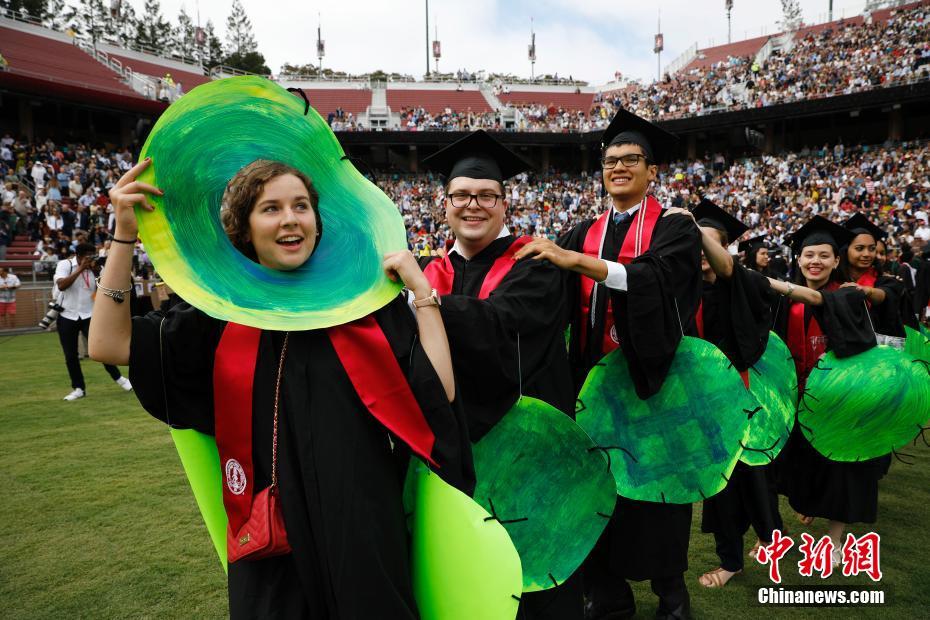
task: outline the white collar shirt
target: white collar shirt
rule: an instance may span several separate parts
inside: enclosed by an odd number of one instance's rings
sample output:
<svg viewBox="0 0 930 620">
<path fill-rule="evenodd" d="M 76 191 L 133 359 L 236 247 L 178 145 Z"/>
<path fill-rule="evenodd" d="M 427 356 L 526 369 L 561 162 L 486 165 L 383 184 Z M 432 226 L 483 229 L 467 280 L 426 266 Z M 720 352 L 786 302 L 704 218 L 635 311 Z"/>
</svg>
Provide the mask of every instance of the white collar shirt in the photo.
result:
<svg viewBox="0 0 930 620">
<path fill-rule="evenodd" d="M 93 302 L 93 296 L 96 290 L 95 276 L 91 270 L 83 270 L 69 288 L 61 292 L 60 303 L 65 309 L 61 313 L 61 317 L 71 320 L 90 318 L 92 314 Z M 61 279 L 67 277 L 77 269 L 77 258 L 73 258 L 59 261 L 54 278 L 56 284 Z"/>
</svg>

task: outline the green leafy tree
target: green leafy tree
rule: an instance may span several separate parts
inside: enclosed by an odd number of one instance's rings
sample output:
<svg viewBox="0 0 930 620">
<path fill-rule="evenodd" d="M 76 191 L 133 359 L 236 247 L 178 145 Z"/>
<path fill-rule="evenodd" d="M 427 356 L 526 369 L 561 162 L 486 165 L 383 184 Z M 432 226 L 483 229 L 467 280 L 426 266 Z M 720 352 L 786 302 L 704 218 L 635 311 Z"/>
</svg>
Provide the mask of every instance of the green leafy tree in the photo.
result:
<svg viewBox="0 0 930 620">
<path fill-rule="evenodd" d="M 75 13 L 72 18 L 70 26 L 78 37 L 95 44 L 106 39 L 112 28 L 112 19 L 109 11 L 104 5 L 103 0 L 78 0 Z"/>
<path fill-rule="evenodd" d="M 252 24 L 239 0 L 233 0 L 231 12 L 227 19 L 227 31 L 226 36 L 228 53 L 224 61 L 225 65 L 244 71 L 266 75 L 270 73 L 270 69 L 266 66 L 264 56 L 258 52 L 258 47 L 253 32 Z"/>
<path fill-rule="evenodd" d="M 225 58 L 225 54 L 221 41 L 217 35 L 212 21 L 208 20 L 204 28 L 204 41 L 202 49 L 203 53 L 203 65 L 207 68 L 211 68 L 223 64 Z"/>
<path fill-rule="evenodd" d="M 127 2 L 120 3 L 119 12 L 111 15 L 113 27 L 112 36 L 113 42 L 120 47 L 129 47 L 135 42 L 138 25 L 135 10 L 131 4 Z"/>
<path fill-rule="evenodd" d="M 191 18 L 182 6 L 179 12 L 177 24 L 173 31 L 172 46 L 171 52 L 175 55 L 185 59 L 192 59 L 196 57 L 198 53 L 198 48 L 195 37 L 195 26 Z"/>
<path fill-rule="evenodd" d="M 248 72 L 262 75 L 266 75 L 270 74 L 270 70 L 266 65 L 263 55 L 255 51 L 244 54 L 239 54 L 235 53 L 230 55 L 225 59 L 224 64 L 233 68 Z"/>
<path fill-rule="evenodd" d="M 802 11 L 800 5 L 799 0 L 781 0 L 782 12 L 782 19 L 778 24 L 785 32 L 793 32 L 801 27 L 803 20 Z"/>
<path fill-rule="evenodd" d="M 226 21 L 227 32 L 226 37 L 228 55 L 242 57 L 257 50 L 257 44 L 254 37 L 252 24 L 239 0 L 233 0 L 231 12 Z"/>
<path fill-rule="evenodd" d="M 160 3 L 156 0 L 145 0 L 143 15 L 137 22 L 136 29 L 135 43 L 141 47 L 160 54 L 164 54 L 172 39 L 172 27 L 164 18 L 161 13 Z"/>
</svg>

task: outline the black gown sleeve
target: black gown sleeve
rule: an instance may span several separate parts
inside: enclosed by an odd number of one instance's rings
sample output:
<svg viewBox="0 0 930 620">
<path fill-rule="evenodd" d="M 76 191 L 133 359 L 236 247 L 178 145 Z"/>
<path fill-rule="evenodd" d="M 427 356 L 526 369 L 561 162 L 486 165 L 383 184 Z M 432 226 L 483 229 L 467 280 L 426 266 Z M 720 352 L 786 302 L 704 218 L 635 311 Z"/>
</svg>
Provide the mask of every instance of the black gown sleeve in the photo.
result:
<svg viewBox="0 0 930 620">
<path fill-rule="evenodd" d="M 135 393 L 144 409 L 154 417 L 177 428 L 192 428 L 204 433 L 213 434 L 213 360 L 225 323 L 211 318 L 183 301 L 166 312 L 156 311 L 132 319 L 132 332 L 130 349 L 129 374 Z"/>
<path fill-rule="evenodd" d="M 864 293 L 854 288 L 841 288 L 834 291 L 821 291 L 823 298 L 823 305 L 815 309 L 815 315 L 828 340 L 828 346 L 840 359 L 858 354 L 876 346 L 876 338 L 865 303 L 866 299 Z"/>
<path fill-rule="evenodd" d="M 904 326 L 910 313 L 906 306 L 912 304 L 908 298 L 904 282 L 892 276 L 883 275 L 876 280 L 875 287 L 882 290 L 886 296 L 882 304 L 873 304 L 870 312 L 876 332 L 884 335 L 905 338 Z"/>
<path fill-rule="evenodd" d="M 627 291 L 611 291 L 614 308 L 620 308 L 624 318 L 618 322 L 621 347 L 628 362 L 637 393 L 643 400 L 659 392 L 669 369 L 682 336 L 683 326 L 691 323 L 700 303 L 702 286 L 700 263 L 701 244 L 699 231 L 690 218 L 670 217 L 659 219 L 649 249 L 626 266 L 627 276 Z"/>
<path fill-rule="evenodd" d="M 767 277 L 734 262 L 734 269 L 731 277 L 727 280 L 723 280 L 725 294 L 724 303 L 730 314 L 731 323 L 730 346 L 731 359 L 738 370 L 742 371 L 756 363 L 766 349 L 769 331 L 772 327 L 772 306 L 774 295 Z"/>
<path fill-rule="evenodd" d="M 453 355 L 458 389 L 462 390 L 468 405 L 468 422 L 472 439 L 477 440 L 495 425 L 518 399 L 522 380 L 523 393 L 549 375 L 546 381 L 559 382 L 559 377 L 550 376 L 558 370 L 565 372 L 563 390 L 553 390 L 554 386 L 544 386 L 541 391 L 546 394 L 561 394 L 560 402 L 549 403 L 568 413 L 573 413 L 574 401 L 567 365 L 559 369 L 546 367 L 556 356 L 553 347 L 564 346 L 563 327 L 563 282 L 560 270 L 549 262 L 526 259 L 515 264 L 501 283 L 486 299 L 454 294 L 442 296 L 441 312 Z"/>
<path fill-rule="evenodd" d="M 411 389 L 435 438 L 432 457 L 440 467 L 435 471 L 446 481 L 469 495 L 474 491 L 475 476 L 466 418 L 457 393 L 455 402 L 449 403 L 441 381 L 419 341 L 416 321 L 407 303 L 405 294 L 401 294 L 389 304 L 375 313 L 376 319 L 387 337 L 399 365 L 406 376 Z"/>
<path fill-rule="evenodd" d="M 915 285 L 913 301 L 914 301 L 914 310 L 920 319 L 924 318 L 926 309 L 930 303 L 930 261 L 923 259 L 917 265 L 915 280 Z"/>
</svg>

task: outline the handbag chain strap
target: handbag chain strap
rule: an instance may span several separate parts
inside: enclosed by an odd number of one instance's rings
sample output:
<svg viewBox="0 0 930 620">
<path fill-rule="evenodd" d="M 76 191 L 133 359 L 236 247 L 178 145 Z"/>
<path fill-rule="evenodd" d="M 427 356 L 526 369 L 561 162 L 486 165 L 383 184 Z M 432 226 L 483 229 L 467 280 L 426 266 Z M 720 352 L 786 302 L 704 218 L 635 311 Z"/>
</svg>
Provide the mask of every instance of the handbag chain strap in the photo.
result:
<svg viewBox="0 0 930 620">
<path fill-rule="evenodd" d="M 277 481 L 277 469 L 276 464 L 277 448 L 278 420 L 280 389 L 283 369 L 287 348 L 289 336 L 289 332 L 286 332 L 280 356 L 275 389 L 273 434 L 272 469 L 272 474 L 271 491 L 273 494 Z"/>
</svg>

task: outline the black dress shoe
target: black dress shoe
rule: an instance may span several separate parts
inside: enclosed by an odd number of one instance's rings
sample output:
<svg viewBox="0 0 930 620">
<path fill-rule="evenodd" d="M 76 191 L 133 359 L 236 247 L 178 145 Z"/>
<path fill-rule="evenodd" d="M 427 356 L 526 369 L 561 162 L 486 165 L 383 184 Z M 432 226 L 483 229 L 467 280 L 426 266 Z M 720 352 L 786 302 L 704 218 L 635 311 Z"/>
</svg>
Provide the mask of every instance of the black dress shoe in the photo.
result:
<svg viewBox="0 0 930 620">
<path fill-rule="evenodd" d="M 655 616 L 657 620 L 691 620 L 690 605 L 690 601 L 686 601 L 670 612 L 660 604 Z"/>
<path fill-rule="evenodd" d="M 615 601 L 613 605 L 594 605 L 590 603 L 585 607 L 585 620 L 625 620 L 633 617 L 636 611 L 635 604 L 631 606 L 620 607 Z M 620 603 L 621 605 L 626 603 Z"/>
</svg>

